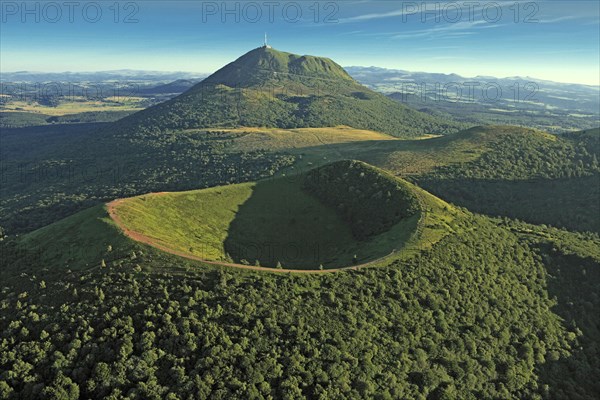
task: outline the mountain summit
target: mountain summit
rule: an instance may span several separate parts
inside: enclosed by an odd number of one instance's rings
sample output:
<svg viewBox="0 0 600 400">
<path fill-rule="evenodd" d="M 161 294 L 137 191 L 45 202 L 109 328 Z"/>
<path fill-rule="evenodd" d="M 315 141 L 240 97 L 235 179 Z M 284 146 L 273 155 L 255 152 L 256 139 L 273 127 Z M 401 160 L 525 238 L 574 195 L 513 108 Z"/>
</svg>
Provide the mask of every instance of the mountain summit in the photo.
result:
<svg viewBox="0 0 600 400">
<path fill-rule="evenodd" d="M 327 58 L 287 53 L 264 46 L 247 53 L 219 70 L 184 93 L 166 102 L 131 115 L 115 123 L 111 128 L 120 134 L 145 136 L 167 131 L 216 127 L 267 127 L 286 128 L 349 126 L 356 128 L 373 130 L 399 137 L 411 137 L 429 133 L 447 133 L 457 131 L 458 124 L 442 120 L 417 111 L 399 103 L 358 83 L 338 64 Z"/>
<path fill-rule="evenodd" d="M 333 80 L 340 79 L 348 81 L 353 81 L 349 74 L 338 64 L 327 58 L 304 55 L 302 56 L 276 50 L 270 47 L 263 46 L 249 52 L 223 67 L 207 78 L 203 83 L 213 83 L 222 84 L 232 87 L 246 87 L 263 82 L 282 74 L 284 79 L 320 78 Z"/>
</svg>

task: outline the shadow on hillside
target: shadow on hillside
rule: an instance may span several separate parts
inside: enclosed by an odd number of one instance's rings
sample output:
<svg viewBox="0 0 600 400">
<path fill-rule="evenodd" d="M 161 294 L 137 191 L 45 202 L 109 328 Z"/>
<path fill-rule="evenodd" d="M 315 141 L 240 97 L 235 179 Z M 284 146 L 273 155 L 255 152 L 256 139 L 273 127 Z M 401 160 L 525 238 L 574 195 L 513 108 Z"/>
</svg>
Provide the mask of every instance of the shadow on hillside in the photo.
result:
<svg viewBox="0 0 600 400">
<path fill-rule="evenodd" d="M 598 177 L 584 177 L 582 178 L 558 179 L 554 180 L 544 179 L 515 181 L 474 179 L 417 179 L 418 185 L 444 200 L 466 208 L 473 212 L 496 216 L 505 216 L 511 218 L 516 218 L 533 224 L 547 224 L 558 227 L 563 227 L 574 230 L 585 230 L 600 232 L 600 220 L 597 215 L 598 209 L 591 205 L 598 205 L 600 201 L 600 185 L 598 185 Z"/>
<path fill-rule="evenodd" d="M 600 264 L 595 260 L 572 255 L 565 255 L 552 250 L 550 246 L 544 246 L 546 271 L 553 277 L 548 280 L 548 293 L 551 298 L 556 297 L 558 303 L 552 310 L 564 320 L 564 325 L 568 331 L 580 334 L 573 346 L 572 355 L 557 359 L 558 355 L 552 351 L 546 354 L 546 362 L 539 369 L 541 385 L 549 385 L 545 398 L 577 400 L 588 400 L 600 398 L 600 333 Z"/>
<path fill-rule="evenodd" d="M 336 214 L 323 206 L 301 189 L 303 175 L 259 181 L 254 187 L 252 194 L 239 208 L 235 218 L 230 224 L 224 246 L 226 253 L 237 263 L 248 263 L 254 266 L 257 262 L 262 266 L 276 268 L 279 262 L 283 268 L 296 269 L 318 269 L 321 263 L 330 267 L 342 266 L 334 262 L 343 262 L 348 260 L 336 260 L 335 255 L 340 242 L 352 239 L 350 231 Z"/>
</svg>

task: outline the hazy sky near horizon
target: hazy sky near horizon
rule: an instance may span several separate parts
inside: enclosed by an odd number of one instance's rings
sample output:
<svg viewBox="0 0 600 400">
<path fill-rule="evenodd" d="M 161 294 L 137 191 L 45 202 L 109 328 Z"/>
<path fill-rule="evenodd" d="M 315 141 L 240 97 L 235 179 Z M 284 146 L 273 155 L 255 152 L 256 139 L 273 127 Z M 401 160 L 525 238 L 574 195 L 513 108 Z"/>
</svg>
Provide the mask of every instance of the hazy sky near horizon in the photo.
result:
<svg viewBox="0 0 600 400">
<path fill-rule="evenodd" d="M 268 32 L 270 43 L 274 48 L 295 53 L 326 56 L 345 66 L 374 66 L 415 71 L 454 73 L 469 77 L 479 75 L 502 77 L 527 76 L 556 81 L 600 85 L 600 1 L 499 1 L 415 2 L 393 1 L 244 1 L 240 2 L 184 1 L 110 1 L 40 2 L 2 1 L 0 5 L 0 71 L 11 72 L 22 70 L 48 72 L 135 69 L 169 71 L 212 72 L 255 47 L 262 45 L 264 32 Z"/>
</svg>

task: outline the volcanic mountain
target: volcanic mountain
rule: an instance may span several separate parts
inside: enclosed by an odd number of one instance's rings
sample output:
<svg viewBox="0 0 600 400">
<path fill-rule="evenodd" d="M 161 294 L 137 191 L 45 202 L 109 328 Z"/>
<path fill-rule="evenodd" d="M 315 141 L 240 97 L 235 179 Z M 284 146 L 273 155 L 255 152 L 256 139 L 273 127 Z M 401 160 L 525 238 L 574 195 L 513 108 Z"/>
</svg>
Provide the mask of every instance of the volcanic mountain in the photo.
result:
<svg viewBox="0 0 600 400">
<path fill-rule="evenodd" d="M 458 130 L 457 124 L 432 117 L 396 102 L 359 84 L 339 65 L 327 58 L 297 55 L 280 51 L 267 47 L 260 47 L 247 53 L 175 98 L 127 117 L 112 126 L 120 133 L 145 135 L 175 130 L 215 127 L 263 127 L 286 128 L 348 126 L 373 130 L 400 137 L 418 136 L 427 133 L 448 133 Z"/>
</svg>

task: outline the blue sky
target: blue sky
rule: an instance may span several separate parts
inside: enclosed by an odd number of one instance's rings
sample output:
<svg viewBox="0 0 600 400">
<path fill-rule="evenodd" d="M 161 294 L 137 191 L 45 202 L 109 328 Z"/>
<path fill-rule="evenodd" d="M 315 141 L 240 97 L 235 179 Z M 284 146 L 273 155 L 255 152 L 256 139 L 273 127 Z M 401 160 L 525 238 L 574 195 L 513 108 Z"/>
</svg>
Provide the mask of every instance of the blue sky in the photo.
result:
<svg viewBox="0 0 600 400">
<path fill-rule="evenodd" d="M 178 1 L 173 2 L 159 1 L 116 2 L 112 1 L 80 2 L 71 9 L 62 2 L 30 2 L 24 9 L 22 1 L 0 3 L 0 70 L 8 72 L 23 70 L 49 72 L 136 69 L 209 73 L 262 43 L 264 32 L 268 32 L 273 47 L 294 53 L 326 56 L 343 65 L 375 66 L 416 71 L 456 73 L 466 76 L 527 76 L 564 82 L 600 85 L 600 1 L 544 1 L 538 2 L 488 1 L 428 2 L 424 7 L 422 2 L 384 1 L 248 1 L 236 2 Z"/>
</svg>

